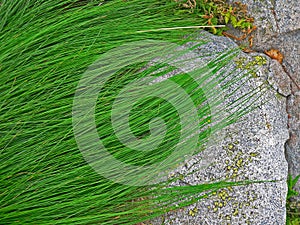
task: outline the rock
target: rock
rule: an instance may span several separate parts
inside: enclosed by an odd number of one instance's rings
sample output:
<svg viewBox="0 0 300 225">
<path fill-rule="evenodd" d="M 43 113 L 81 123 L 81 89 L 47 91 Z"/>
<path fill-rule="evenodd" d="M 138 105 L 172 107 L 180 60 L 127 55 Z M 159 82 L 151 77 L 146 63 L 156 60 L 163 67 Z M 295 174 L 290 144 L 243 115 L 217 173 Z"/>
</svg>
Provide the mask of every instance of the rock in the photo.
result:
<svg viewBox="0 0 300 225">
<path fill-rule="evenodd" d="M 274 7 L 274 12 L 276 16 L 277 25 L 278 25 L 280 33 L 284 33 L 300 29 L 300 25 L 299 21 L 300 17 L 300 9 L 299 2 L 292 0 L 276 0 L 278 1 L 273 1 Z"/>
<path fill-rule="evenodd" d="M 284 88 L 279 92 L 285 96 L 291 95 L 288 99 L 287 110 L 290 116 L 289 125 L 290 140 L 286 143 L 286 155 L 289 165 L 289 170 L 292 175 L 295 176 L 300 174 L 300 134 L 299 115 L 300 113 L 298 96 L 300 84 L 300 25 L 299 21 L 300 17 L 300 6 L 297 1 L 289 0 L 279 0 L 275 1 L 271 0 L 250 1 L 242 0 L 242 2 L 248 5 L 249 12 L 255 19 L 255 24 L 258 29 L 254 33 L 254 50 L 260 52 L 271 49 L 277 49 L 284 55 L 283 64 L 284 72 L 276 65 L 271 66 L 273 69 L 276 76 L 274 81 L 280 86 Z M 298 182 L 295 189 L 300 190 L 300 182 Z M 300 195 L 297 200 L 300 201 Z M 287 78 L 288 74 L 291 78 Z"/>
<path fill-rule="evenodd" d="M 260 97 L 259 102 L 264 104 L 252 111 L 237 122 L 223 129 L 214 140 L 214 144 L 197 155 L 184 166 L 176 171 L 182 175 L 182 179 L 173 185 L 192 185 L 227 179 L 233 181 L 251 180 L 274 181 L 221 189 L 208 198 L 186 208 L 168 214 L 152 222 L 152 224 L 172 224 L 197 225 L 206 224 L 210 225 L 231 224 L 285 224 L 286 214 L 286 201 L 287 187 L 286 182 L 288 167 L 284 153 L 284 145 L 289 136 L 287 126 L 286 99 L 268 84 L 268 88 Z M 228 90 L 229 92 L 238 88 L 237 92 L 227 100 L 233 102 L 253 88 L 272 81 L 283 94 L 288 94 L 286 87 L 276 84 L 276 71 L 269 67 L 275 63 L 262 54 L 246 54 L 241 52 L 234 61 L 233 67 L 226 68 L 229 79 L 234 79 L 241 71 L 250 70 L 257 65 L 263 65 L 260 69 L 254 73 L 250 80 L 232 85 Z M 214 36 L 202 31 L 198 38 L 209 42 L 194 50 L 196 54 L 208 61 L 216 57 L 218 53 L 237 46 L 228 38 Z M 194 67 L 193 61 L 186 67 Z"/>
<path fill-rule="evenodd" d="M 300 36 L 300 30 L 292 32 L 291 33 L 283 34 L 277 37 L 273 37 L 269 39 L 264 39 L 264 37 L 259 37 L 259 34 L 256 34 L 257 39 L 254 43 L 254 49 L 260 52 L 262 52 L 269 49 L 277 49 L 282 53 L 284 57 L 283 62 L 283 66 L 285 66 L 288 72 L 298 84 L 299 86 L 300 82 L 300 42 L 299 44 Z M 283 77 L 282 82 L 290 82 L 290 79 L 287 79 Z"/>
<path fill-rule="evenodd" d="M 255 24 L 258 28 L 257 33 L 257 37 L 264 37 L 264 39 L 268 39 L 273 36 L 279 33 L 280 33 L 280 29 L 278 26 L 275 14 L 274 13 L 274 9 L 275 7 L 272 0 L 259 0 L 261 1 L 251 0 L 248 1 L 244 0 L 239 1 L 247 5 L 248 13 L 250 15 L 255 18 Z M 228 2 L 232 4 L 236 1 L 233 0 L 229 0 Z"/>
<path fill-rule="evenodd" d="M 291 177 L 295 177 L 300 174 L 300 91 L 294 93 L 294 94 L 289 96 L 287 103 L 288 105 L 287 109 L 289 114 L 289 123 L 290 139 L 287 141 L 286 146 L 286 157 L 288 161 L 289 165 L 289 173 L 293 176 Z M 298 181 L 298 185 L 295 186 L 295 190 L 299 192 L 300 194 L 300 186 Z M 300 196 L 299 196 L 295 198 L 296 200 L 300 201 Z"/>
<path fill-rule="evenodd" d="M 297 1 L 291 0 L 258 0 L 260 1 L 254 0 L 241 0 L 240 2 L 247 5 L 248 7 L 249 14 L 255 18 L 255 23 L 259 28 L 260 36 L 264 36 L 267 38 L 274 35 L 281 34 L 297 30 L 300 28 L 299 19 L 300 11 L 300 7 Z M 236 1 L 231 0 L 228 0 L 228 2 L 232 3 Z"/>
<path fill-rule="evenodd" d="M 270 49 L 277 49 L 284 54 L 284 64 L 288 69 L 289 73 L 297 80 L 300 85 L 300 29 L 300 25 L 299 20 L 300 16 L 300 6 L 294 1 L 290 0 L 286 1 L 280 0 L 279 1 L 263 0 L 258 1 L 252 0 L 249 1 L 243 0 L 241 2 L 248 6 L 249 14 L 254 17 L 257 29 L 254 33 L 253 49 L 259 52 L 263 52 Z M 237 35 L 237 31 L 231 31 Z M 228 1 L 232 3 L 236 1 Z"/>
</svg>

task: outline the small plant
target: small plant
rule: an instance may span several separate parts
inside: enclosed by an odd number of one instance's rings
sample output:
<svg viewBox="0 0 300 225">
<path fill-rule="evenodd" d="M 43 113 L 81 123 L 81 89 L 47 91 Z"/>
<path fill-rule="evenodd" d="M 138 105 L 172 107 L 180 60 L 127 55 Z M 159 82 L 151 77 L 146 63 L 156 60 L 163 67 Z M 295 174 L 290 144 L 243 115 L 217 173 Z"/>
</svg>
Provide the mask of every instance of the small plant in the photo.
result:
<svg viewBox="0 0 300 225">
<path fill-rule="evenodd" d="M 288 185 L 287 202 L 287 225 L 296 225 L 300 224 L 300 203 L 296 201 L 291 200 L 292 196 L 293 197 L 299 196 L 299 192 L 295 191 L 294 188 L 296 184 L 300 178 L 300 174 L 294 178 L 293 179 L 291 175 L 288 176 L 287 185 Z"/>
<path fill-rule="evenodd" d="M 242 31 L 244 33 L 240 39 L 244 39 L 256 28 L 253 23 L 254 23 L 254 18 L 248 15 L 247 6 L 239 2 L 235 2 L 234 5 L 230 5 L 224 0 L 190 0 L 186 1 L 174 0 L 179 3 L 179 7 L 182 9 L 177 12 L 180 13 L 184 13 L 188 12 L 197 14 L 200 17 L 206 20 L 207 25 L 213 25 L 230 24 L 234 27 Z M 218 28 L 214 27 L 210 29 L 213 34 L 221 35 L 225 35 L 222 33 L 228 29 L 227 27 Z"/>
<path fill-rule="evenodd" d="M 288 178 L 288 191 L 287 198 L 288 200 L 292 197 L 300 195 L 299 194 L 298 192 L 294 190 L 294 187 L 298 181 L 300 177 L 300 175 L 297 176 L 293 179 L 291 175 L 289 175 Z"/>
</svg>

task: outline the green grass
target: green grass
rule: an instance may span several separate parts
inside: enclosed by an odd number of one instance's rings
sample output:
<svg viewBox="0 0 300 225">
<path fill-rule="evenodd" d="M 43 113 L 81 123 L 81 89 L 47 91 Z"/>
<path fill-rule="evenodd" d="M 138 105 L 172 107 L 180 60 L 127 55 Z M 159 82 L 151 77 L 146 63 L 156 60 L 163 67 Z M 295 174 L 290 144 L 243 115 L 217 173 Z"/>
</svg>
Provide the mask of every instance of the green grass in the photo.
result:
<svg viewBox="0 0 300 225">
<path fill-rule="evenodd" d="M 300 175 L 299 175 L 294 178 L 290 175 L 289 174 L 287 182 L 288 186 L 287 201 L 287 225 L 296 225 L 300 224 L 300 203 L 296 201 L 296 200 L 292 198 L 295 197 L 299 196 L 299 194 L 298 192 L 294 190 L 294 187 L 298 181 L 300 177 Z"/>
<path fill-rule="evenodd" d="M 83 73 L 100 55 L 126 43 L 145 39 L 160 40 L 181 44 L 188 42 L 183 37 L 193 31 L 184 29 L 139 33 L 144 30 L 206 24 L 202 19 L 193 15 L 179 15 L 175 13 L 177 5 L 171 1 L 123 1 L 117 0 L 104 2 L 101 6 L 97 1 L 22 0 L 18 1 L 1 1 L 0 12 L 0 94 L 0 152 L 1 156 L 0 173 L 0 224 L 133 224 L 150 219 L 163 213 L 192 203 L 206 197 L 206 193 L 228 186 L 247 184 L 248 182 L 233 183 L 221 182 L 181 187 L 169 187 L 172 180 L 149 186 L 134 186 L 117 183 L 100 175 L 85 160 L 77 145 L 73 132 L 72 115 L 74 95 Z M 130 118 L 133 133 L 141 139 L 149 137 L 149 118 L 162 116 L 167 123 L 168 131 L 162 145 L 150 152 L 139 153 L 123 145 L 114 134 L 109 119 L 113 101 L 120 89 L 133 80 L 146 77 L 151 72 L 161 75 L 160 69 L 165 66 L 151 67 L 144 71 L 136 70 L 146 62 L 120 69 L 105 85 L 104 92 L 99 95 L 95 115 L 98 133 L 109 152 L 116 158 L 129 164 L 144 166 L 160 161 L 171 153 L 177 144 L 181 128 L 178 124 L 178 115 L 173 106 L 159 98 L 150 98 L 135 104 Z M 233 122 L 251 109 L 241 104 L 228 106 L 236 113 L 219 121 L 213 126 L 209 124 L 209 108 L 203 106 L 208 97 L 197 86 L 195 81 L 188 75 L 182 74 L 171 79 L 191 96 L 193 103 L 199 108 L 198 115 L 202 119 L 198 127 L 204 130 L 199 136 L 197 147 L 198 151 L 205 143 L 211 129 L 219 129 Z M 212 79 L 208 87 L 212 90 L 218 86 L 218 82 L 226 82 L 217 72 L 224 75 L 223 66 L 229 64 L 237 52 L 233 51 L 220 56 L 207 65 L 213 72 L 213 76 L 203 77 L 204 81 Z M 248 79 L 248 75 L 242 74 L 234 80 L 227 81 L 222 88 L 229 89 L 231 85 L 243 79 Z M 211 104 L 222 105 L 217 94 Z M 247 103 L 251 97 L 245 96 L 239 100 Z M 154 110 L 161 106 L 160 113 Z M 191 74 L 201 73 L 200 69 Z"/>
</svg>

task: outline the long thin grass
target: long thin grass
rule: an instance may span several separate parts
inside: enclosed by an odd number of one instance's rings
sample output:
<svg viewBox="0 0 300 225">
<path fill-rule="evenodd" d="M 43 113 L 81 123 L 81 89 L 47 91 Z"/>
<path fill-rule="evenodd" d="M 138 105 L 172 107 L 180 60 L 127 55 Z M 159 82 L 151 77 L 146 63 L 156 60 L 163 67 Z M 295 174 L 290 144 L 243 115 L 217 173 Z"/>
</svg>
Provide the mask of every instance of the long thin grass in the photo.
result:
<svg viewBox="0 0 300 225">
<path fill-rule="evenodd" d="M 198 26 L 206 25 L 202 19 L 192 15 L 184 17 L 175 14 L 177 5 L 174 1 L 138 0 L 126 1 L 121 0 L 107 1 L 100 5 L 98 1 L 18 0 L 20 1 L 6 0 L 0 2 L 0 122 L 0 182 L 0 224 L 134 224 L 153 218 L 166 212 L 192 203 L 206 197 L 210 192 L 226 186 L 244 184 L 248 182 L 235 183 L 223 182 L 182 187 L 173 187 L 170 180 L 145 187 L 120 184 L 99 175 L 85 160 L 77 145 L 73 132 L 72 117 L 72 110 L 75 91 L 83 72 L 102 54 L 125 43 L 147 39 L 168 41 L 180 44 L 187 42 L 183 37 L 192 31 L 187 29 L 164 30 L 153 32 L 140 32 L 168 27 Z M 116 158 L 131 165 L 147 165 L 157 162 L 170 155 L 177 143 L 181 128 L 178 124 L 178 113 L 170 104 L 160 99 L 147 99 L 143 102 L 137 103 L 130 118 L 133 133 L 141 139 L 149 137 L 149 120 L 154 117 L 163 117 L 167 124 L 168 131 L 164 143 L 152 151 L 138 153 L 120 143 L 112 130 L 109 119 L 112 103 L 120 88 L 135 79 L 145 77 L 153 67 L 141 72 L 145 64 L 139 64 L 122 69 L 107 83 L 97 102 L 96 121 L 99 136 L 109 151 Z M 184 88 L 199 109 L 199 117 L 203 116 L 199 127 L 203 131 L 199 137 L 198 150 L 209 136 L 209 117 L 204 116 L 210 113 L 205 104 L 207 97 L 189 76 L 183 75 L 171 78 Z M 210 63 L 214 74 L 222 73 L 222 68 L 229 63 L 233 56 L 230 52 Z M 215 125 L 216 129 L 220 129 L 245 113 L 248 109 L 241 109 L 233 116 L 225 118 Z M 169 71 L 161 72 L 160 68 L 155 68 L 161 76 Z M 218 85 L 214 82 L 210 82 L 212 89 Z M 222 105 L 215 97 L 215 105 Z M 221 80 L 221 74 L 215 80 Z"/>
</svg>

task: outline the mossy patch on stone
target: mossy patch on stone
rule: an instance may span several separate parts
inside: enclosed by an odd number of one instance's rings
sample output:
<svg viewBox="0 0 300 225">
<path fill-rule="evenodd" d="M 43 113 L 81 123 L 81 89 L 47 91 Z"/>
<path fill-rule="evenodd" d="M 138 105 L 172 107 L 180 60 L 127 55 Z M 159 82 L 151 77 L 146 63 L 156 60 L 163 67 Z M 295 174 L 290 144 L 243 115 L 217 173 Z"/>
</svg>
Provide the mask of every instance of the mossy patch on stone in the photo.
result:
<svg viewBox="0 0 300 225">
<path fill-rule="evenodd" d="M 246 70 L 255 78 L 259 77 L 256 72 L 257 66 L 262 66 L 268 63 L 266 57 L 261 56 L 259 55 L 255 55 L 257 56 L 252 56 L 252 59 L 250 60 L 245 57 L 241 57 L 236 59 L 235 62 L 237 68 L 244 70 Z"/>
</svg>

